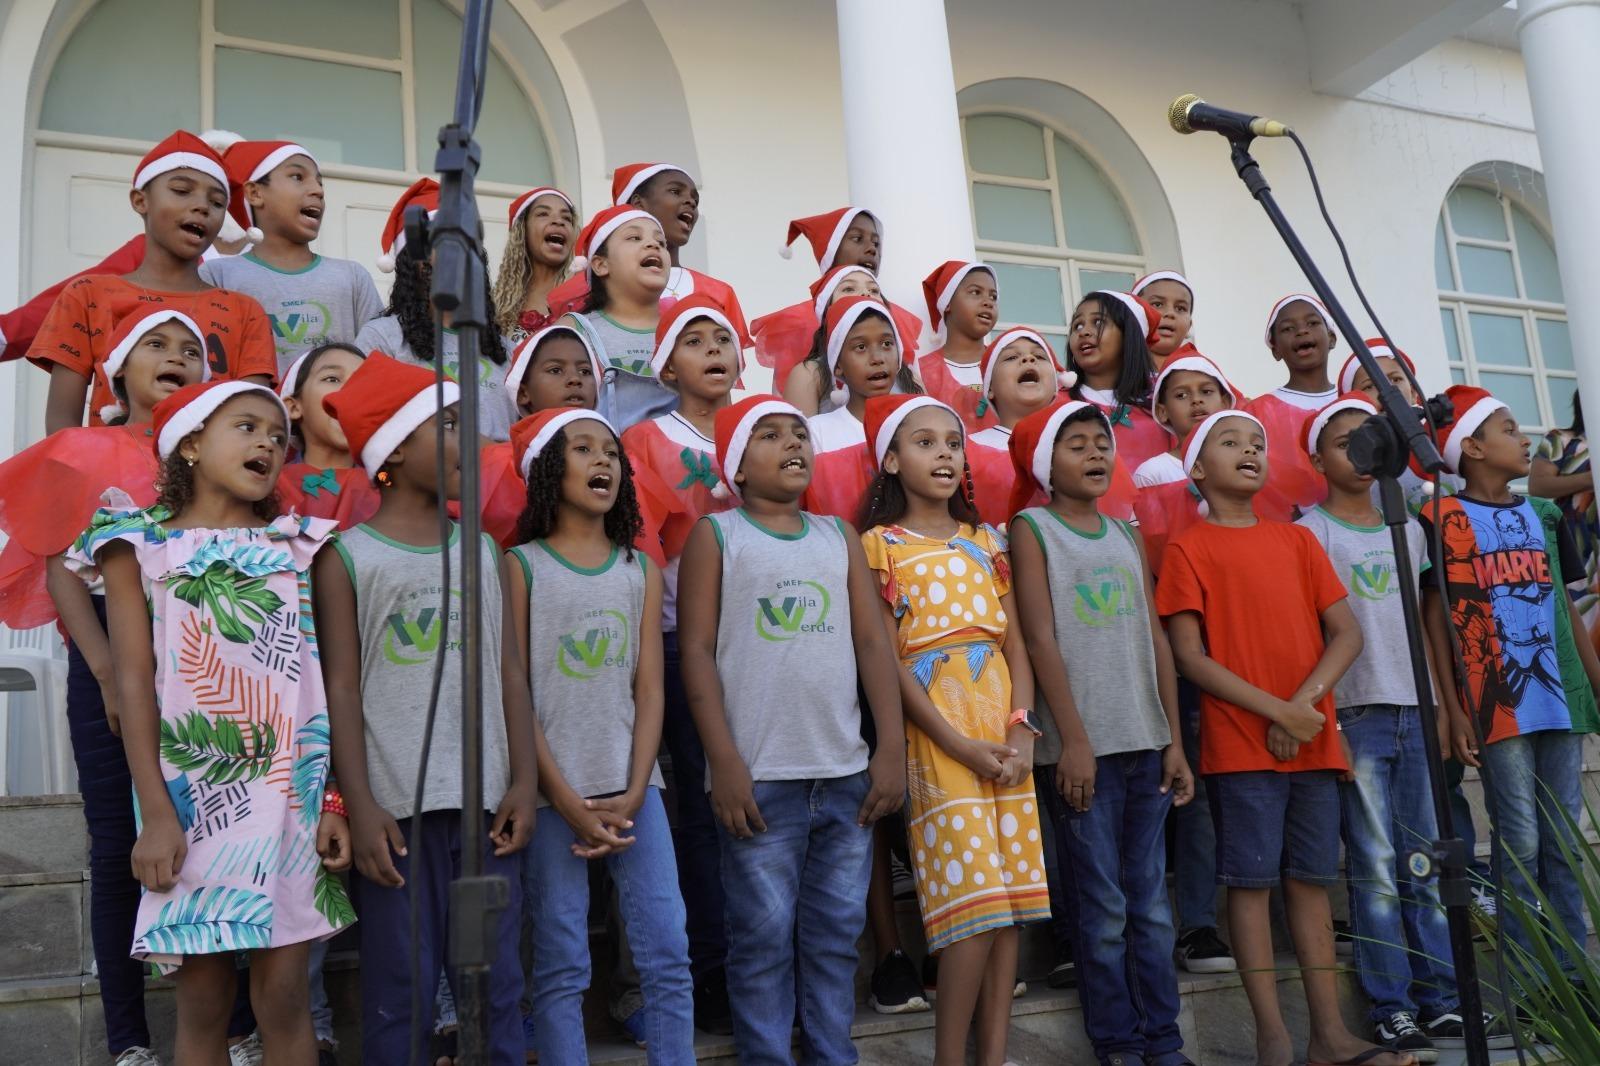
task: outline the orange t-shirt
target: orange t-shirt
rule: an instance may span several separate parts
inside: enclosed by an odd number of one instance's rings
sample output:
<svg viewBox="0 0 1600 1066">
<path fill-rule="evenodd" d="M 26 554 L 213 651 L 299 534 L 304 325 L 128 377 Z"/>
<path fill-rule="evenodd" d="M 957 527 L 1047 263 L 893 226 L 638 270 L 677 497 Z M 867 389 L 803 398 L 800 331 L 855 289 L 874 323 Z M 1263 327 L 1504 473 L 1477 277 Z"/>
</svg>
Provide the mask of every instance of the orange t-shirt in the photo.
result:
<svg viewBox="0 0 1600 1066">
<path fill-rule="evenodd" d="M 1251 527 L 1225 527 L 1205 521 L 1192 526 L 1167 544 L 1160 582 L 1156 586 L 1157 610 L 1163 618 L 1189 611 L 1199 615 L 1209 657 L 1252 685 L 1284 700 L 1292 696 L 1319 662 L 1325 648 L 1320 619 L 1323 612 L 1348 594 L 1319 542 L 1308 528 L 1264 519 Z M 1209 774 L 1264 770 L 1284 772 L 1347 769 L 1336 729 L 1332 687 L 1317 704 L 1326 718 L 1325 728 L 1312 740 L 1301 745 L 1295 759 L 1280 763 L 1266 747 L 1269 719 L 1203 692 L 1201 698 L 1201 772 Z"/>
<path fill-rule="evenodd" d="M 113 275 L 92 275 L 78 278 L 64 288 L 52 306 L 26 356 L 32 363 L 48 371 L 54 363 L 64 366 L 91 380 L 90 425 L 101 425 L 98 411 L 115 399 L 95 370 L 105 360 L 116 325 L 126 314 L 173 308 L 190 315 L 204 332 L 203 342 L 212 377 L 236 379 L 259 375 L 277 381 L 276 347 L 268 318 L 258 302 L 241 292 L 216 288 L 185 294 L 146 289 Z"/>
</svg>

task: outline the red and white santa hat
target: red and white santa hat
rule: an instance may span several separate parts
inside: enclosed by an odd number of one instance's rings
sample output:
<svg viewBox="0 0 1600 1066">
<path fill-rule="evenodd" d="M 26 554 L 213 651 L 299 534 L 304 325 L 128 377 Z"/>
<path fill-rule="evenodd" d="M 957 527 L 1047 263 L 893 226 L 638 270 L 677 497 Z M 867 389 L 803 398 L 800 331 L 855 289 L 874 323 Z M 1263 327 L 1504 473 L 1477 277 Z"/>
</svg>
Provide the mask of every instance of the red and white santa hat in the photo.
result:
<svg viewBox="0 0 1600 1066">
<path fill-rule="evenodd" d="M 1026 327 L 1011 327 L 1001 332 L 986 346 L 980 360 L 980 414 L 986 409 L 994 371 L 1004 350 L 1016 341 L 1024 339 L 1031 340 L 1043 349 L 1055 371 L 1059 389 L 1069 389 L 1077 383 L 1078 375 L 1065 367 L 1051 345 L 1040 333 Z"/>
<path fill-rule="evenodd" d="M 400 362 L 381 352 L 373 350 L 339 390 L 323 398 L 324 409 L 338 421 L 352 452 L 374 479 L 390 455 L 421 425 L 461 397 L 457 382 L 444 380 L 441 399 L 435 371 Z"/>
<path fill-rule="evenodd" d="M 223 160 L 230 183 L 229 214 L 243 230 L 246 237 L 252 244 L 259 244 L 264 238 L 263 232 L 254 225 L 253 212 L 246 195 L 246 183 L 258 181 L 295 155 L 305 155 L 315 168 L 319 165 L 314 155 L 304 147 L 292 141 L 260 141 L 238 140 L 225 150 Z"/>
<path fill-rule="evenodd" d="M 596 252 L 617 229 L 633 221 L 645 221 L 664 235 L 659 222 L 653 215 L 638 208 L 621 205 L 603 209 L 590 219 L 580 232 L 577 240 L 576 253 L 571 265 L 572 271 L 585 270 Z"/>
<path fill-rule="evenodd" d="M 439 185 L 432 177 L 423 177 L 403 192 L 392 208 L 383 230 L 381 238 L 383 253 L 377 261 L 378 268 L 385 273 L 393 272 L 398 257 L 406 242 L 404 214 L 409 207 L 416 205 L 425 208 L 430 219 L 436 215 L 439 207 Z"/>
<path fill-rule="evenodd" d="M 205 357 L 204 336 L 200 328 L 190 316 L 174 309 L 163 309 L 140 316 L 135 314 L 127 315 L 116 324 L 111 339 L 111 349 L 97 368 L 108 390 L 115 394 L 112 382 L 122 368 L 131 352 L 148 332 L 167 322 L 175 322 L 189 331 L 201 346 L 201 383 L 209 381 L 211 374 L 209 362 Z M 114 401 L 99 408 L 100 419 L 107 422 L 126 413 L 127 409 L 121 402 Z"/>
<path fill-rule="evenodd" d="M 1364 342 L 1375 359 L 1386 358 L 1393 359 L 1403 364 L 1414 378 L 1417 368 L 1411 358 L 1402 351 L 1392 348 L 1382 338 L 1371 338 Z M 1360 368 L 1360 363 L 1356 355 L 1352 353 L 1341 367 L 1336 383 L 1341 393 L 1353 391 L 1355 378 Z"/>
<path fill-rule="evenodd" d="M 805 420 L 799 409 L 776 396 L 768 394 L 754 394 L 717 412 L 714 419 L 715 456 L 723 479 L 713 491 L 713 495 L 722 498 L 742 499 L 742 492 L 735 480 L 756 425 L 762 418 L 774 415 L 788 415 Z"/>
<path fill-rule="evenodd" d="M 546 196 L 554 196 L 566 204 L 568 208 L 576 212 L 576 206 L 570 197 L 559 189 L 552 187 L 536 187 L 521 194 L 512 201 L 508 210 L 508 225 L 514 227 L 521 216 L 540 198 Z"/>
<path fill-rule="evenodd" d="M 180 129 L 162 140 L 141 159 L 133 175 L 132 186 L 136 189 L 143 189 L 155 178 L 174 170 L 186 168 L 198 171 L 214 179 L 226 190 L 231 189 L 228 172 L 219 154 L 201 138 Z"/>
<path fill-rule="evenodd" d="M 722 304 L 708 295 L 696 293 L 674 302 L 661 314 L 655 334 L 655 348 L 650 361 L 651 370 L 658 377 L 670 357 L 680 335 L 689 326 L 700 319 L 709 319 L 727 331 L 732 339 L 731 348 L 736 359 L 735 378 L 743 372 L 743 353 L 739 341 L 740 333 L 734 327 Z"/>
<path fill-rule="evenodd" d="M 604 375 L 604 368 L 595 349 L 583 331 L 565 324 L 549 325 L 526 337 L 515 348 L 513 358 L 503 381 L 504 390 L 514 407 L 517 401 L 517 394 L 537 351 L 547 340 L 560 336 L 571 336 L 581 344 L 588 356 L 596 383 L 597 389 Z"/>
<path fill-rule="evenodd" d="M 1156 418 L 1155 411 L 1164 383 L 1171 374 L 1181 371 L 1198 372 L 1212 377 L 1228 396 L 1230 408 L 1242 405 L 1242 397 L 1216 364 L 1191 346 L 1187 345 L 1177 350 L 1186 354 L 1174 353 L 1174 358 L 1169 358 L 1155 379 L 1151 395 L 1151 415 Z"/>
<path fill-rule="evenodd" d="M 816 319 L 819 323 L 823 322 L 826 316 L 827 309 L 835 291 L 852 274 L 859 273 L 877 283 L 876 275 L 867 267 L 857 264 L 831 268 L 809 286 L 809 290 L 813 298 L 813 308 Z"/>
<path fill-rule="evenodd" d="M 1444 393 L 1453 408 L 1453 419 L 1438 426 L 1445 434 L 1441 452 L 1451 472 L 1459 473 L 1463 441 L 1477 431 L 1489 417 L 1499 410 L 1509 409 L 1508 405 L 1480 387 L 1465 385 L 1452 385 Z"/>
<path fill-rule="evenodd" d="M 1135 323 L 1143 322 L 1145 326 L 1144 336 L 1147 346 L 1160 338 L 1157 332 L 1161 319 L 1161 313 L 1140 297 L 1129 293 L 1109 290 L 1097 290 L 1086 295 L 1085 300 L 1092 296 L 1099 296 L 1115 300 L 1125 306 L 1133 317 Z"/>
<path fill-rule="evenodd" d="M 613 175 L 612 192 L 614 206 L 626 205 L 640 187 L 658 174 L 675 171 L 682 173 L 693 182 L 695 178 L 683 167 L 673 163 L 657 162 L 627 164 L 616 169 Z"/>
<path fill-rule="evenodd" d="M 1269 313 L 1265 333 L 1265 339 L 1268 346 L 1272 345 L 1274 328 L 1278 318 L 1284 309 L 1296 302 L 1303 302 L 1313 307 L 1323 318 L 1329 329 L 1330 333 L 1334 332 L 1333 322 L 1326 307 L 1313 295 L 1302 293 L 1292 293 L 1282 298 L 1275 303 Z"/>
<path fill-rule="evenodd" d="M 1317 411 L 1306 423 L 1306 434 L 1302 443 L 1309 455 L 1316 455 L 1322 434 L 1334 417 L 1348 411 L 1359 411 L 1369 415 L 1378 414 L 1377 408 L 1364 393 L 1347 390 Z"/>
<path fill-rule="evenodd" d="M 1056 439 L 1066 419 L 1081 411 L 1092 411 L 1097 415 L 1111 439 L 1111 449 L 1115 453 L 1115 437 L 1108 416 L 1096 405 L 1085 401 L 1063 398 L 1024 417 L 1013 427 L 1008 446 L 1013 466 L 1017 476 L 1012 499 L 1016 511 L 1037 491 L 1051 492 L 1052 457 Z"/>
<path fill-rule="evenodd" d="M 825 324 L 827 368 L 830 376 L 835 376 L 839 359 L 849 333 L 863 315 L 875 311 L 888 321 L 904 366 L 907 362 L 908 349 L 886 303 L 872 297 L 863 295 L 846 298 L 838 301 L 826 310 Z M 835 388 L 834 401 L 842 405 L 844 401 L 838 394 L 840 390 Z"/>
<path fill-rule="evenodd" d="M 840 245 L 847 231 L 858 216 L 865 215 L 873 221 L 882 239 L 883 225 L 878 216 L 864 208 L 844 207 L 827 213 L 790 220 L 785 242 L 778 253 L 784 258 L 791 258 L 793 253 L 790 245 L 801 236 L 805 236 L 811 246 L 819 268 L 826 271 L 832 268 Z"/>
<path fill-rule="evenodd" d="M 906 418 L 919 409 L 938 408 L 949 413 L 965 436 L 965 430 L 958 413 L 948 405 L 928 395 L 891 394 L 871 397 L 866 402 L 862 418 L 868 451 L 876 466 L 880 468 L 896 433 Z"/>
<path fill-rule="evenodd" d="M 1185 475 L 1190 477 L 1194 465 L 1197 462 L 1205 441 L 1213 430 L 1223 421 L 1229 418 L 1242 418 L 1254 423 L 1263 435 L 1262 452 L 1266 451 L 1266 430 L 1262 423 L 1255 416 L 1244 410 L 1231 408 L 1211 414 L 1193 429 L 1183 443 L 1182 464 Z"/>
<path fill-rule="evenodd" d="M 1194 287 L 1185 276 L 1175 270 L 1158 270 L 1147 274 L 1135 281 L 1130 291 L 1135 297 L 1140 296 L 1147 287 L 1161 281 L 1173 281 L 1183 286 L 1190 292 L 1191 308 L 1194 300 Z"/>
<path fill-rule="evenodd" d="M 936 338 L 943 339 L 946 333 L 943 317 L 964 279 L 969 274 L 975 271 L 982 271 L 994 277 L 993 269 L 983 262 L 950 260 L 944 263 L 925 278 L 922 284 L 923 293 L 929 314 L 929 322 Z M 998 282 L 995 278 L 995 287 L 998 292 Z"/>
<path fill-rule="evenodd" d="M 519 474 L 523 480 L 527 479 L 533 463 L 554 438 L 568 425 L 583 420 L 592 420 L 604 426 L 614 437 L 618 436 L 615 427 L 603 415 L 591 409 L 549 408 L 522 418 L 511 427 L 510 439 Z"/>
<path fill-rule="evenodd" d="M 279 397 L 267 387 L 247 381 L 225 379 L 186 385 L 159 402 L 154 408 L 152 420 L 153 449 L 159 459 L 166 460 L 186 437 L 202 428 L 205 420 L 226 402 L 242 394 L 255 392 L 271 399 L 283 414 L 285 425 L 290 421 L 287 411 Z"/>
</svg>

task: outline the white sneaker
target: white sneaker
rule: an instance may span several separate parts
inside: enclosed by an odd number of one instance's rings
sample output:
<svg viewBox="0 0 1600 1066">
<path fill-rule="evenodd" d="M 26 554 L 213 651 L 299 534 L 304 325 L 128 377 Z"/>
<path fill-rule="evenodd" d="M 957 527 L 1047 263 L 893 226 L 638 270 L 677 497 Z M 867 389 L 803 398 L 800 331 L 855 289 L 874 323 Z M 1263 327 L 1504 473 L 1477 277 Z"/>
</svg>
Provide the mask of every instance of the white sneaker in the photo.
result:
<svg viewBox="0 0 1600 1066">
<path fill-rule="evenodd" d="M 264 1060 L 264 1050 L 261 1043 L 259 1032 L 253 1032 L 243 1042 L 229 1047 L 229 1060 L 230 1066 L 263 1066 Z"/>
<path fill-rule="evenodd" d="M 162 1066 L 161 1060 L 153 1050 L 145 1047 L 131 1047 L 121 1053 L 115 1061 L 115 1066 Z"/>
</svg>

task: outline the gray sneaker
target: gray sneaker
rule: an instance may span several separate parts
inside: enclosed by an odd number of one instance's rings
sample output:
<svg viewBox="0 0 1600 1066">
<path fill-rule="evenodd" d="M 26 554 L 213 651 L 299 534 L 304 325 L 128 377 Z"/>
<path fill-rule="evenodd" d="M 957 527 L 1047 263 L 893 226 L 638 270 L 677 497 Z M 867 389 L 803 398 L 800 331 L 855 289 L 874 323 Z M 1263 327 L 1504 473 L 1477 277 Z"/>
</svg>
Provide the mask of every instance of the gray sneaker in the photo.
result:
<svg viewBox="0 0 1600 1066">
<path fill-rule="evenodd" d="M 264 1050 L 261 1043 L 259 1032 L 253 1032 L 240 1043 L 229 1047 L 229 1066 L 263 1066 L 264 1060 Z"/>
<path fill-rule="evenodd" d="M 125 1050 L 115 1059 L 115 1066 L 164 1066 L 155 1052 L 149 1048 L 136 1046 Z"/>
</svg>

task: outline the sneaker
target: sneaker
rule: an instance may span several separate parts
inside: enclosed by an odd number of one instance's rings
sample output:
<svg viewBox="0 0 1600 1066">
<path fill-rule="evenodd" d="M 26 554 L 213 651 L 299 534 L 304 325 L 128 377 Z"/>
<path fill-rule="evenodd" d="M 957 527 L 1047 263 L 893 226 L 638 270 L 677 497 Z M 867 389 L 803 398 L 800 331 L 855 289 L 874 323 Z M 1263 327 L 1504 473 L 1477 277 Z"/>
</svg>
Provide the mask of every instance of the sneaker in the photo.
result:
<svg viewBox="0 0 1600 1066">
<path fill-rule="evenodd" d="M 1146 1066 L 1146 1060 L 1140 1055 L 1129 1052 L 1115 1052 L 1103 1059 L 1105 1066 Z"/>
<path fill-rule="evenodd" d="M 1056 964 L 1047 977 L 1047 986 L 1053 989 L 1063 989 L 1075 987 L 1077 982 L 1075 962 L 1069 959 Z"/>
<path fill-rule="evenodd" d="M 1464 1048 L 1466 1044 L 1464 1021 L 1458 1010 L 1450 1010 L 1422 1019 L 1420 1028 L 1436 1046 L 1451 1049 Z M 1503 1049 L 1513 1046 L 1514 1040 L 1505 1020 L 1485 1010 L 1484 1021 L 1487 1047 L 1491 1049 Z"/>
<path fill-rule="evenodd" d="M 694 1023 L 696 1028 L 713 1035 L 728 1036 L 734 1032 L 725 971 L 719 970 L 696 982 L 694 989 Z"/>
<path fill-rule="evenodd" d="M 637 1047 L 643 1049 L 647 1047 L 644 1024 L 643 1009 L 638 1009 L 624 1019 L 620 1023 L 630 1039 L 635 1043 Z"/>
<path fill-rule="evenodd" d="M 151 1048 L 136 1046 L 124 1050 L 115 1061 L 115 1066 L 162 1066 L 161 1060 Z"/>
<path fill-rule="evenodd" d="M 1026 981 L 1021 980 L 1017 980 L 1013 989 L 1013 999 L 1020 998 L 1027 994 L 1028 988 Z"/>
<path fill-rule="evenodd" d="M 1354 936 L 1352 928 L 1349 922 L 1335 919 L 1332 923 L 1334 938 L 1336 957 L 1352 957 L 1354 953 Z"/>
<path fill-rule="evenodd" d="M 1417 1024 L 1410 1011 L 1397 1011 L 1377 1023 L 1375 1030 L 1376 1042 L 1394 1051 L 1411 1053 L 1419 1063 L 1436 1063 L 1439 1057 L 1435 1044 Z"/>
<path fill-rule="evenodd" d="M 253 1032 L 240 1043 L 229 1047 L 229 1060 L 230 1066 L 261 1066 L 264 1062 L 264 1051 L 260 1039 L 259 1032 Z"/>
<path fill-rule="evenodd" d="M 922 1012 L 930 1010 L 930 1004 L 924 993 L 915 968 L 903 951 L 897 950 L 892 952 L 879 963 L 871 977 L 869 1003 L 873 1010 L 881 1014 L 896 1014 Z"/>
<path fill-rule="evenodd" d="M 1470 907 L 1470 911 L 1474 927 L 1474 939 L 1485 940 L 1492 938 L 1497 928 L 1498 912 L 1497 897 L 1489 886 L 1475 884 L 1471 890 L 1472 897 Z"/>
<path fill-rule="evenodd" d="M 1182 934 L 1176 942 L 1175 953 L 1178 962 L 1188 973 L 1203 974 L 1230 973 L 1237 970 L 1237 964 L 1228 946 L 1220 937 L 1215 927 L 1197 927 Z"/>
<path fill-rule="evenodd" d="M 895 900 L 910 900 L 915 898 L 916 892 L 915 882 L 911 872 L 897 855 L 891 854 L 891 869 L 892 895 Z"/>
</svg>

